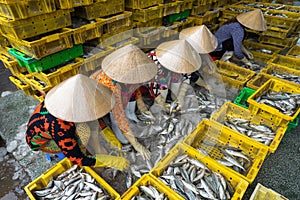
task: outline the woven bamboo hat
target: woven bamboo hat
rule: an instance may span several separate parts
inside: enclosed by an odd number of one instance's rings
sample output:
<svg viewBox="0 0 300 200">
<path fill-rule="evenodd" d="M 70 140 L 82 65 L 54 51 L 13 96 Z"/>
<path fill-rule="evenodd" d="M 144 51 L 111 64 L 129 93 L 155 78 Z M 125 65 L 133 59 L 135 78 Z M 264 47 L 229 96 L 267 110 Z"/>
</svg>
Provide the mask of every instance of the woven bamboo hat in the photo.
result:
<svg viewBox="0 0 300 200">
<path fill-rule="evenodd" d="M 148 81 L 153 78 L 156 74 L 158 69 L 156 64 L 149 58 L 147 56 L 143 51 L 136 46 L 132 44 L 130 44 L 115 51 L 105 57 L 102 63 L 102 68 L 105 74 L 114 80 L 118 82 L 130 84 L 142 83 Z"/>
<path fill-rule="evenodd" d="M 171 41 L 165 42 L 159 45 L 156 49 L 156 55 L 159 62 L 167 69 L 177 73 L 191 73 L 199 69 L 201 65 L 201 58 L 200 56 L 192 46 L 185 40 L 175 40 Z"/>
<path fill-rule="evenodd" d="M 203 54 L 209 53 L 213 51 L 217 48 L 218 42 L 216 38 L 205 25 L 200 25 L 202 26 L 198 26 L 187 28 L 182 30 L 179 35 L 179 39 L 184 39 L 188 41 L 198 53 Z"/>
<path fill-rule="evenodd" d="M 238 22 L 245 26 L 245 27 L 258 31 L 265 31 L 267 28 L 266 24 L 262 11 L 259 9 L 255 9 L 255 10 L 248 12 L 240 14 L 236 17 Z"/>
<path fill-rule="evenodd" d="M 107 87 L 103 86 L 90 78 L 81 74 L 78 74 L 64 81 L 57 85 L 49 91 L 46 95 L 45 99 L 45 103 L 46 107 L 51 114 L 56 117 L 63 120 L 73 122 L 85 122 L 95 120 L 107 114 L 111 110 L 115 103 L 114 97 L 111 91 Z"/>
</svg>

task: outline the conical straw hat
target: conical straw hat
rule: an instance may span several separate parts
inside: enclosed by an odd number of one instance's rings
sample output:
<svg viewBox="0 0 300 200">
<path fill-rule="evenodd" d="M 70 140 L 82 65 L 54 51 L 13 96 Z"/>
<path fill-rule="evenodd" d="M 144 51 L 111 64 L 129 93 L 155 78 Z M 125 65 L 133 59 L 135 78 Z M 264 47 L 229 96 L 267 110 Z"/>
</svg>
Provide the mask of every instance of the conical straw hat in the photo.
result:
<svg viewBox="0 0 300 200">
<path fill-rule="evenodd" d="M 112 93 L 108 88 L 93 80 L 88 77 L 81 74 L 78 74 L 64 81 L 57 85 L 49 91 L 46 95 L 45 99 L 45 103 L 46 107 L 51 114 L 56 117 L 63 120 L 71 122 L 83 122 L 95 120 L 107 114 L 111 110 L 115 103 L 114 97 Z"/>
<path fill-rule="evenodd" d="M 218 42 L 216 38 L 205 25 L 200 25 L 202 26 L 198 26 L 187 28 L 182 30 L 179 35 L 179 39 L 186 39 L 193 47 L 198 53 L 203 54 L 209 53 L 213 51 L 217 48 Z"/>
<path fill-rule="evenodd" d="M 156 55 L 159 62 L 167 69 L 177 73 L 191 73 L 199 69 L 201 65 L 201 58 L 200 56 L 192 46 L 185 40 L 175 40 L 171 41 L 165 42 L 159 45 L 156 49 Z"/>
<path fill-rule="evenodd" d="M 114 80 L 118 82 L 130 84 L 142 83 L 148 81 L 153 78 L 156 74 L 158 69 L 156 64 L 149 58 L 147 56 L 143 51 L 136 46 L 132 44 L 130 44 L 115 51 L 105 57 L 102 63 L 102 68 L 105 74 Z"/>
<path fill-rule="evenodd" d="M 265 20 L 262 11 L 259 9 L 257 9 L 252 11 L 240 14 L 237 17 L 237 21 L 246 27 L 257 31 L 265 31 L 267 28 Z"/>
</svg>

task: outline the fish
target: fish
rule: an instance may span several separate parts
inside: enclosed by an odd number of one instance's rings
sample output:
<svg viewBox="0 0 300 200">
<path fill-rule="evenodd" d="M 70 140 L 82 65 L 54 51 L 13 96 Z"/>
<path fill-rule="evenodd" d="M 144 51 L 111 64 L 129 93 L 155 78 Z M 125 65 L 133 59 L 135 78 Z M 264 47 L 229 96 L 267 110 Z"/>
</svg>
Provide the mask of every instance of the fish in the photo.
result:
<svg viewBox="0 0 300 200">
<path fill-rule="evenodd" d="M 95 181 L 95 179 L 82 168 L 77 165 L 74 165 L 56 177 L 52 177 L 46 187 L 38 190 L 33 190 L 33 193 L 36 199 L 60 199 L 64 200 L 79 199 L 113 199 L 105 189 Z"/>
<path fill-rule="evenodd" d="M 201 162 L 195 159 L 188 156 L 184 156 L 182 155 L 178 156 L 166 166 L 161 175 L 158 176 L 158 179 L 162 180 L 163 182 L 185 199 L 200 199 L 204 198 L 215 199 L 222 199 L 218 197 L 226 199 L 230 199 L 232 195 L 230 190 L 233 188 L 228 188 L 227 182 L 225 182 L 226 178 L 220 173 L 215 172 L 209 169 Z M 183 162 L 185 163 L 175 167 L 179 168 L 179 170 L 171 176 L 173 178 L 167 178 L 170 173 L 174 172 L 175 168 L 173 169 L 175 161 L 179 162 Z M 171 166 L 172 170 L 168 170 Z M 222 192 L 218 190 L 223 189 Z"/>
</svg>

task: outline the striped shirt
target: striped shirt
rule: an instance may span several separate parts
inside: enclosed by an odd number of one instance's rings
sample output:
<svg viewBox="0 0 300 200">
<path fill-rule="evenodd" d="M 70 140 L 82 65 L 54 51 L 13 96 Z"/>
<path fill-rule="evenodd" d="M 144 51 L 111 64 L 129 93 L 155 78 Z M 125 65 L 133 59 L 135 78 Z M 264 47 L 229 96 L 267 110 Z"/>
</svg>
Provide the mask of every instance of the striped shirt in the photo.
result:
<svg viewBox="0 0 300 200">
<path fill-rule="evenodd" d="M 222 26 L 216 31 L 215 35 L 218 41 L 218 46 L 216 50 L 214 51 L 221 51 L 222 49 L 222 43 L 227 40 L 231 38 L 233 39 L 234 52 L 235 56 L 239 59 L 243 59 L 244 57 L 243 53 L 242 52 L 242 44 L 244 37 L 245 32 L 243 27 L 242 26 L 239 22 L 233 22 L 235 23 L 226 24 Z"/>
</svg>

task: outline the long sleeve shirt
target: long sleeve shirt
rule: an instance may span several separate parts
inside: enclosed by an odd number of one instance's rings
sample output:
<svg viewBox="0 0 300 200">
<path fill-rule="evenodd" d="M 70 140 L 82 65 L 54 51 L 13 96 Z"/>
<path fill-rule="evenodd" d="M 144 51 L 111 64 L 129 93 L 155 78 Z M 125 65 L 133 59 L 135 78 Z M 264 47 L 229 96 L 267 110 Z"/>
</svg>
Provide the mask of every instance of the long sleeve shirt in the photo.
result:
<svg viewBox="0 0 300 200">
<path fill-rule="evenodd" d="M 216 31 L 215 35 L 218 41 L 218 46 L 216 50 L 214 51 L 221 51 L 222 49 L 222 43 L 227 40 L 231 38 L 233 39 L 234 53 L 238 59 L 243 59 L 244 57 L 243 53 L 242 52 L 242 44 L 244 37 L 245 32 L 243 27 L 242 26 L 239 22 L 233 22 L 235 23 L 226 24 L 222 26 Z"/>
<path fill-rule="evenodd" d="M 113 93 L 115 97 L 115 104 L 112 110 L 112 114 L 119 128 L 122 132 L 123 134 L 126 133 L 131 130 L 130 126 L 127 120 L 124 109 L 127 105 L 132 95 L 135 95 L 135 98 L 142 98 L 142 94 L 141 93 L 139 89 L 138 91 L 138 85 L 134 84 L 127 85 L 126 89 L 122 88 L 122 86 L 114 81 L 110 78 L 101 70 L 99 70 L 92 75 L 91 78 L 96 80 L 110 89 Z"/>
<path fill-rule="evenodd" d="M 95 157 L 86 155 L 79 146 L 78 141 L 75 124 L 71 122 L 64 121 L 55 117 L 49 113 L 43 102 L 39 104 L 33 113 L 27 125 L 26 136 L 26 141 L 32 150 L 39 150 L 43 151 L 45 147 L 50 140 L 54 140 L 57 145 L 68 159 L 75 164 L 82 166 L 94 166 L 96 161 Z"/>
</svg>

